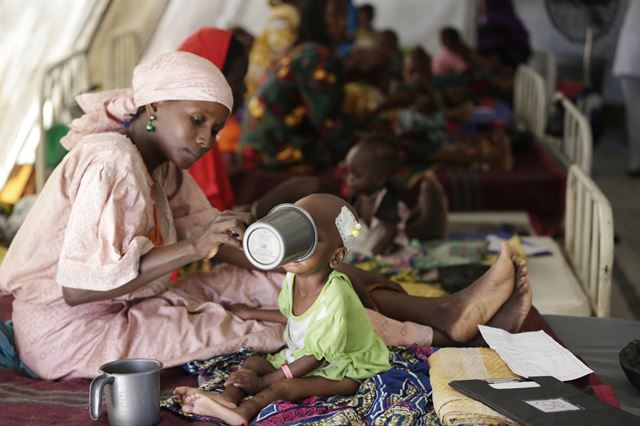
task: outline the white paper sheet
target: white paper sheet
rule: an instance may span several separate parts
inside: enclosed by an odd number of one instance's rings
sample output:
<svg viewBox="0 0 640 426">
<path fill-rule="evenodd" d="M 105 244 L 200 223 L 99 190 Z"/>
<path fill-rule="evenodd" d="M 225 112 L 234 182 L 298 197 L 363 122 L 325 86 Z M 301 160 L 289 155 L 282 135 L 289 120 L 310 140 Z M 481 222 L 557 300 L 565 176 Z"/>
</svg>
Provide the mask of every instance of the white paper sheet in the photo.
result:
<svg viewBox="0 0 640 426">
<path fill-rule="evenodd" d="M 563 381 L 576 379 L 593 372 L 589 368 L 565 348 L 559 344 L 543 331 L 528 332 L 513 334 L 501 329 L 480 325 L 479 329 L 484 339 L 491 348 L 495 350 L 514 373 L 522 377 L 551 376 Z"/>
</svg>

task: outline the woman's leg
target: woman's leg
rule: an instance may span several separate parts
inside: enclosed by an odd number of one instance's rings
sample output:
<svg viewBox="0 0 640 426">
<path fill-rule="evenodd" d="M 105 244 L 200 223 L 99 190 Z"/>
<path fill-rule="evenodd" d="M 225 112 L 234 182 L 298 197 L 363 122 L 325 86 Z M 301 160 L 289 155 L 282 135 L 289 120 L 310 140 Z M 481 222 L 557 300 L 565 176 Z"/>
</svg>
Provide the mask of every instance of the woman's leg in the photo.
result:
<svg viewBox="0 0 640 426">
<path fill-rule="evenodd" d="M 530 285 L 528 278 L 528 270 L 526 261 L 522 260 L 518 260 L 513 263 L 516 269 L 516 282 L 514 291 L 509 298 L 500 308 L 497 312 L 485 325 L 502 329 L 512 333 L 519 331 L 527 316 L 531 308 L 532 296 Z M 454 341 L 451 337 L 437 329 L 433 329 L 433 345 L 438 347 L 451 346 L 487 346 L 480 333 L 474 338 L 465 342 Z"/>
<path fill-rule="evenodd" d="M 330 380 L 320 377 L 307 377 L 281 380 L 256 395 L 251 399 L 243 401 L 237 408 L 230 408 L 223 405 L 214 400 L 200 396 L 193 397 L 191 412 L 201 415 L 216 417 L 232 425 L 248 423 L 266 406 L 276 400 L 284 400 L 297 402 L 315 395 L 321 396 L 352 395 L 358 390 L 359 383 L 354 380 L 346 378 L 339 381 Z"/>
<path fill-rule="evenodd" d="M 505 243 L 497 260 L 487 272 L 470 286 L 460 292 L 447 296 L 436 298 L 426 298 L 412 296 L 383 288 L 376 289 L 371 292 L 371 298 L 381 313 L 398 321 L 411 321 L 438 329 L 456 342 L 465 342 L 475 337 L 478 331 L 477 326 L 488 323 L 511 296 L 516 282 L 517 270 L 513 262 L 515 254 L 512 248 Z"/>
<path fill-rule="evenodd" d="M 408 346 L 414 344 L 425 346 L 429 346 L 433 344 L 434 331 L 432 327 L 415 323 L 410 321 L 400 322 L 385 316 L 374 310 L 366 309 L 369 320 L 377 336 L 388 346 Z"/>
</svg>

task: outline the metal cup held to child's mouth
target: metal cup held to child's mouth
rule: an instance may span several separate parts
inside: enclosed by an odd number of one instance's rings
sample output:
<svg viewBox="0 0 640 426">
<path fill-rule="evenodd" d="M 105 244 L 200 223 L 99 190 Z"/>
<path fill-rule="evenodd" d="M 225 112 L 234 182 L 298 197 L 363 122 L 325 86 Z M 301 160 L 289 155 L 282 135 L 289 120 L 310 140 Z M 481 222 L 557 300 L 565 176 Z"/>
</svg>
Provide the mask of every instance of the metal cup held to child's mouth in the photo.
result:
<svg viewBox="0 0 640 426">
<path fill-rule="evenodd" d="M 245 232 L 243 240 L 243 247 L 246 256 L 255 267 L 265 270 L 270 270 L 292 261 L 303 261 L 313 254 L 317 246 L 318 234 L 314 220 L 307 211 L 293 204 L 280 204 L 272 209 L 268 215 L 250 225 Z"/>
<path fill-rule="evenodd" d="M 160 371 L 162 367 L 162 362 L 152 359 L 137 358 L 135 359 L 123 359 L 107 363 L 100 367 L 101 375 L 93 379 L 90 388 L 90 415 L 93 420 L 98 420 L 100 414 L 103 390 L 106 386 L 106 400 L 108 420 L 111 426 L 144 426 L 156 424 L 160 419 Z"/>
</svg>

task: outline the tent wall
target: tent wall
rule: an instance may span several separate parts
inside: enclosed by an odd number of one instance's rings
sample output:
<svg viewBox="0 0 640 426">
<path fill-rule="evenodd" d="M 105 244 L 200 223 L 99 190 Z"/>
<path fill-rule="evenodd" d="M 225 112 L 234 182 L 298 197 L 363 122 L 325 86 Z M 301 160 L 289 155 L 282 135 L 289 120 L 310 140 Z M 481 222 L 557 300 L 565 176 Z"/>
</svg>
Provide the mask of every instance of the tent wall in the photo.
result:
<svg viewBox="0 0 640 426">
<path fill-rule="evenodd" d="M 59 60 L 70 53 L 76 46 L 76 42 L 93 9 L 100 6 L 106 1 L 76 1 L 46 2 L 39 0 L 1 0 L 0 5 L 0 177 L 0 189 L 5 182 L 15 163 L 33 163 L 35 150 L 40 138 L 37 124 L 38 120 L 38 98 L 40 86 L 45 69 L 52 63 Z"/>
<path fill-rule="evenodd" d="M 448 25 L 458 28 L 470 43 L 475 43 L 475 21 L 477 6 L 476 0 L 368 0 L 364 1 L 354 1 L 355 5 L 366 3 L 373 4 L 377 10 L 374 24 L 377 29 L 394 28 L 399 36 L 401 45 L 407 47 L 420 44 L 433 54 L 439 46 L 439 29 L 443 26 Z M 184 39 L 199 28 L 209 26 L 224 28 L 240 26 L 255 35 L 261 31 L 268 13 L 268 0 L 171 0 L 161 21 L 142 59 L 149 58 L 161 53 L 175 50 Z"/>
</svg>

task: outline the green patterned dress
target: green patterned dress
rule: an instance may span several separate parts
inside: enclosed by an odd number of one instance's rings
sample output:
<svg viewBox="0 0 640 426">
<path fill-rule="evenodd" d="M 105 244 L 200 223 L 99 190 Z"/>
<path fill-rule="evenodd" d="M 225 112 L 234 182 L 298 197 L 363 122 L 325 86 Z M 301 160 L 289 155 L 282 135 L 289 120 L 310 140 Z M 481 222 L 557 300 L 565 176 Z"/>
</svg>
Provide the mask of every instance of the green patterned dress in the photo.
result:
<svg viewBox="0 0 640 426">
<path fill-rule="evenodd" d="M 289 50 L 269 68 L 263 77 L 263 81 L 249 101 L 244 116 L 241 143 L 242 154 L 245 167 L 303 171 L 324 170 L 343 159 L 351 143 L 351 118 L 343 112 L 343 79 L 340 59 L 327 48 L 317 44 L 305 43 Z"/>
</svg>

